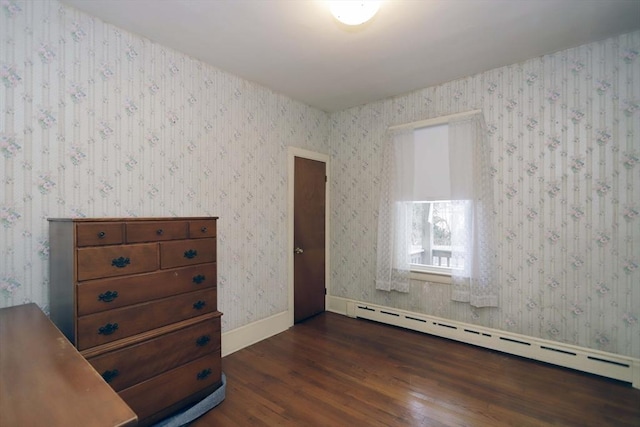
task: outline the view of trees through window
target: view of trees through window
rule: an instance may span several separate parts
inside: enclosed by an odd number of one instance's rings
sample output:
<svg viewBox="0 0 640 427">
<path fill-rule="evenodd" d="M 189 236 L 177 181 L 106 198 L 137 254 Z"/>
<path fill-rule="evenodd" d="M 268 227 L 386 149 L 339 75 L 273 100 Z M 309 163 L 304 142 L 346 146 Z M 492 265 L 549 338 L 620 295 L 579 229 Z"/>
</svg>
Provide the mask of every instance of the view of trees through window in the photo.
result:
<svg viewBox="0 0 640 427">
<path fill-rule="evenodd" d="M 460 227 L 464 222 L 464 202 L 450 201 L 440 201 L 436 202 L 413 202 L 411 243 L 410 252 L 411 264 L 427 266 L 435 266 L 449 268 L 462 268 L 465 260 L 452 256 L 452 227 Z"/>
</svg>

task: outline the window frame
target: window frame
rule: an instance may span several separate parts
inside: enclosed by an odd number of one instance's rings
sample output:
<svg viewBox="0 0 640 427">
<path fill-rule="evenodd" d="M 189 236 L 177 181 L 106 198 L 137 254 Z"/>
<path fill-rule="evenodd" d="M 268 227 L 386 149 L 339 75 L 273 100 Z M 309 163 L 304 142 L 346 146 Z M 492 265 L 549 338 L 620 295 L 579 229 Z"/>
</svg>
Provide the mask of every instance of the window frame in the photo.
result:
<svg viewBox="0 0 640 427">
<path fill-rule="evenodd" d="M 452 269 L 454 268 L 431 265 L 409 263 L 412 278 L 425 281 L 451 284 Z M 435 203 L 452 202 L 443 200 L 444 201 L 437 201 L 425 202 L 415 201 L 410 203 Z"/>
<path fill-rule="evenodd" d="M 450 268 L 435 266 L 427 266 L 420 264 L 414 264 L 410 263 L 410 279 L 415 280 L 444 284 L 452 284 L 452 269 Z M 393 131 L 403 129 L 411 129 L 415 130 L 421 128 L 442 125 L 447 125 L 453 120 L 464 117 L 482 113 L 482 110 L 478 109 L 466 112 L 458 113 L 399 125 L 389 127 L 388 130 Z"/>
<path fill-rule="evenodd" d="M 443 272 L 429 271 L 422 269 L 414 269 L 415 264 L 411 264 L 410 279 L 415 280 L 426 282 L 444 284 L 450 285 L 452 283 L 452 279 L 451 272 Z"/>
</svg>

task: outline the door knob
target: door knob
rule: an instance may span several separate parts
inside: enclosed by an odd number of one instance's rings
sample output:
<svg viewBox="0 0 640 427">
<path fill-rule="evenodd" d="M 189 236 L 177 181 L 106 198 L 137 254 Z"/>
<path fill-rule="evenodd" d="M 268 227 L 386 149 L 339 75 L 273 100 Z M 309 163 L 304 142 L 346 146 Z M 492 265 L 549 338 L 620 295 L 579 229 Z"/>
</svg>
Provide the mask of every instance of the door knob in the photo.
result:
<svg viewBox="0 0 640 427">
<path fill-rule="evenodd" d="M 303 249 L 299 247 L 296 247 L 294 250 L 294 254 L 301 254 L 303 253 Z"/>
</svg>

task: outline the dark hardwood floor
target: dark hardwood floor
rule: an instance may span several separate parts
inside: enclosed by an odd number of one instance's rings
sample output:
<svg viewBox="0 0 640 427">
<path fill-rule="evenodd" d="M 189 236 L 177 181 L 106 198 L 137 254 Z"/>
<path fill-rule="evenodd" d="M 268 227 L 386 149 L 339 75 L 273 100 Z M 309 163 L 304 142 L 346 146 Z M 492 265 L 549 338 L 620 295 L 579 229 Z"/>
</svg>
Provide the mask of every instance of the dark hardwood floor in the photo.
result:
<svg viewBox="0 0 640 427">
<path fill-rule="evenodd" d="M 192 423 L 191 427 L 220 426 L 538 426 L 549 425 L 580 426 L 640 426 L 640 391 L 627 384 L 411 331 L 325 312 L 282 333 L 223 358 L 222 367 L 227 377 L 226 399 L 217 407 Z"/>
</svg>

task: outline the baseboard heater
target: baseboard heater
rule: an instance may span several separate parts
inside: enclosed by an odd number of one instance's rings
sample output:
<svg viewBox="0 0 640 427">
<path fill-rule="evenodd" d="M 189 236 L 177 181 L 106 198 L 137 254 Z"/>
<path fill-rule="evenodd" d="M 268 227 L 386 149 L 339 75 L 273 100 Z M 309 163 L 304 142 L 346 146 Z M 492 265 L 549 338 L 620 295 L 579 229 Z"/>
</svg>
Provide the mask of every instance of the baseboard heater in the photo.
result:
<svg viewBox="0 0 640 427">
<path fill-rule="evenodd" d="M 633 358 L 590 349 L 488 328 L 390 308 L 354 302 L 347 302 L 347 314 L 351 316 L 375 321 L 405 328 L 523 357 L 578 370 L 630 383 L 636 388 L 640 388 L 640 359 Z"/>
</svg>

